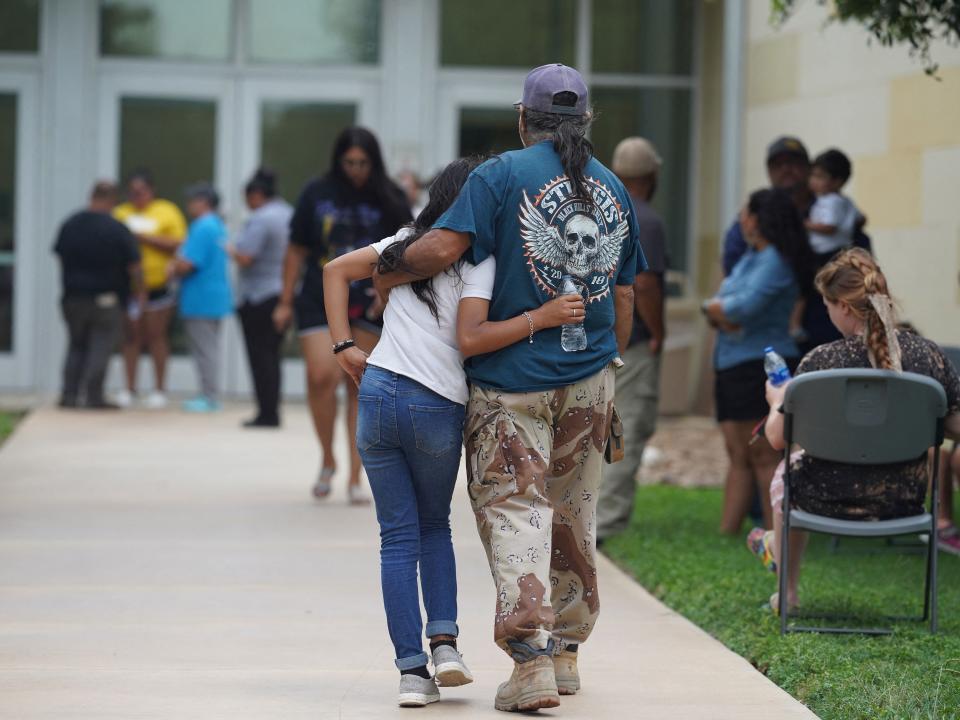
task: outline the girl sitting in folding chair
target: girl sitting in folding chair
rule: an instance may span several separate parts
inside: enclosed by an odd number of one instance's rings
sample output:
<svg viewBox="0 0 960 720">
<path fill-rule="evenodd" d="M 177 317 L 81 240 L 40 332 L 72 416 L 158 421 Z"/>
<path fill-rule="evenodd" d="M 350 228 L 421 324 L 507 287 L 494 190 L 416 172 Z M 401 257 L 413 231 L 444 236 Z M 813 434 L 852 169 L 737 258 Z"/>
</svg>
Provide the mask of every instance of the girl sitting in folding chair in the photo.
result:
<svg viewBox="0 0 960 720">
<path fill-rule="evenodd" d="M 884 276 L 870 253 L 855 247 L 837 254 L 816 276 L 816 285 L 827 307 L 831 321 L 844 336 L 841 340 L 814 349 L 802 359 L 796 374 L 829 369 L 873 368 L 912 372 L 933 378 L 945 388 L 948 405 L 945 433 L 952 438 L 960 437 L 960 377 L 937 345 L 915 333 L 897 328 L 894 305 Z M 799 451 L 791 455 L 790 505 L 818 515 L 851 520 L 883 520 L 922 514 L 928 483 L 927 459 L 890 466 L 853 465 L 824 461 Z M 769 569 L 780 571 L 778 559 L 783 522 L 784 464 L 781 460 L 772 482 L 770 495 L 774 519 L 774 531 L 754 530 L 748 538 L 748 544 Z M 775 387 L 768 382 L 765 395 L 772 410 L 765 426 L 766 438 L 775 449 L 783 450 L 785 444 L 782 408 L 787 384 Z M 791 529 L 788 551 L 787 602 L 790 610 L 798 606 L 797 586 L 807 533 Z M 777 592 L 770 598 L 770 606 L 775 612 L 779 603 Z"/>
</svg>

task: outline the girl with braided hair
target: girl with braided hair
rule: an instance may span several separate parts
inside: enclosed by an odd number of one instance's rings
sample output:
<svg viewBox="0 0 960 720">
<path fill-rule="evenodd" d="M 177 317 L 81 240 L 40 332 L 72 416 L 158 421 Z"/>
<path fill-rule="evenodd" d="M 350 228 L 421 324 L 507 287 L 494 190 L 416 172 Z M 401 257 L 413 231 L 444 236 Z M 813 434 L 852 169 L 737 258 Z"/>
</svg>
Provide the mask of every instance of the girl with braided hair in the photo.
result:
<svg viewBox="0 0 960 720">
<path fill-rule="evenodd" d="M 873 257 L 859 247 L 842 251 L 816 275 L 816 288 L 822 295 L 831 320 L 844 338 L 812 350 L 802 359 L 796 374 L 822 370 L 846 368 L 872 368 L 921 374 L 936 379 L 945 389 L 948 402 L 947 435 L 960 438 L 960 377 L 938 345 L 914 332 L 897 328 L 895 307 L 885 277 Z M 929 479 L 926 455 L 898 465 L 851 465 L 814 458 L 800 451 L 791 456 L 791 499 L 794 506 L 819 515 L 850 520 L 882 520 L 921 514 Z M 781 543 L 784 462 L 780 463 L 771 486 L 771 501 L 774 518 L 774 531 L 754 530 L 747 542 L 771 570 L 777 570 L 776 556 Z M 771 413 L 765 427 L 766 438 L 775 449 L 784 449 L 782 404 L 787 384 L 775 387 L 767 383 L 768 405 L 781 411 Z M 791 531 L 787 582 L 789 607 L 798 605 L 797 588 L 800 565 L 807 538 L 805 532 Z M 769 603 L 776 610 L 778 598 L 775 593 Z"/>
</svg>

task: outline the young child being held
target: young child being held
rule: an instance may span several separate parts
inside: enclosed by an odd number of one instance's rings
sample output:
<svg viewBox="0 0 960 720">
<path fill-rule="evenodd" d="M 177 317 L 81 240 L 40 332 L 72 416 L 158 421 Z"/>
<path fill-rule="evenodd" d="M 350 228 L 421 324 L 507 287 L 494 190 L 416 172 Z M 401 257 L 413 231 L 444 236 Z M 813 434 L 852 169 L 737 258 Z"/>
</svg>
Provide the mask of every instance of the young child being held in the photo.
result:
<svg viewBox="0 0 960 720">
<path fill-rule="evenodd" d="M 805 225 L 810 233 L 810 247 L 817 255 L 832 254 L 841 249 L 849 247 L 853 244 L 853 235 L 856 229 L 866 223 L 865 219 L 851 200 L 840 192 L 851 176 L 852 166 L 848 157 L 838 149 L 830 149 L 815 157 L 808 185 L 816 197 Z"/>
<path fill-rule="evenodd" d="M 866 220 L 851 200 L 839 192 L 852 175 L 852 163 L 844 153 L 836 149 L 829 149 L 814 159 L 808 185 L 816 198 L 805 224 L 809 232 L 809 243 L 813 252 L 818 256 L 818 265 L 824 264 L 838 251 L 852 246 L 854 232 L 865 224 Z M 802 298 L 796 304 L 790 320 L 790 332 L 794 339 L 801 343 L 806 341 L 806 334 L 802 325 L 806 307 L 806 300 Z"/>
</svg>

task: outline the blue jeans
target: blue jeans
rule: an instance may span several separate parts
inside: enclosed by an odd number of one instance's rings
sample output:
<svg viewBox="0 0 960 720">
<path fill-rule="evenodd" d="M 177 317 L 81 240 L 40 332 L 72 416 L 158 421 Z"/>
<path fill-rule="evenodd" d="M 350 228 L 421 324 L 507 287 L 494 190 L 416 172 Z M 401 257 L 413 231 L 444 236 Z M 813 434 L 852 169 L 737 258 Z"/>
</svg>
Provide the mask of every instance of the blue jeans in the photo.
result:
<svg viewBox="0 0 960 720">
<path fill-rule="evenodd" d="M 428 658 L 422 647 L 422 625 L 417 572 L 419 567 L 424 606 L 427 612 L 426 636 L 457 635 L 456 572 L 449 520 L 451 500 L 459 469 L 465 407 L 443 397 L 407 377 L 368 364 L 360 386 L 357 442 L 375 502 L 381 537 L 381 583 L 389 634 L 395 648 L 397 668 L 404 670 L 426 665 Z"/>
</svg>

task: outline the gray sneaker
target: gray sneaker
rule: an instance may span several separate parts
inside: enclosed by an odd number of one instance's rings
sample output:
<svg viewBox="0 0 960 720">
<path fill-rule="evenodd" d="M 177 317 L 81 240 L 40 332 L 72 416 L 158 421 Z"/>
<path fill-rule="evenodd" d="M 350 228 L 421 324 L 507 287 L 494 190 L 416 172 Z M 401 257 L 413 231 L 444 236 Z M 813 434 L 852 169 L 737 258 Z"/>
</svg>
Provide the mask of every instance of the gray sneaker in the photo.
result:
<svg viewBox="0 0 960 720">
<path fill-rule="evenodd" d="M 416 675 L 406 674 L 401 676 L 398 699 L 399 707 L 423 707 L 429 704 L 440 700 L 440 694 L 434 679 L 426 679 Z"/>
<path fill-rule="evenodd" d="M 453 647 L 446 645 L 440 645 L 432 652 L 436 683 L 441 687 L 451 687 L 465 685 L 473 682 L 473 676 L 466 666 L 460 653 Z"/>
</svg>

